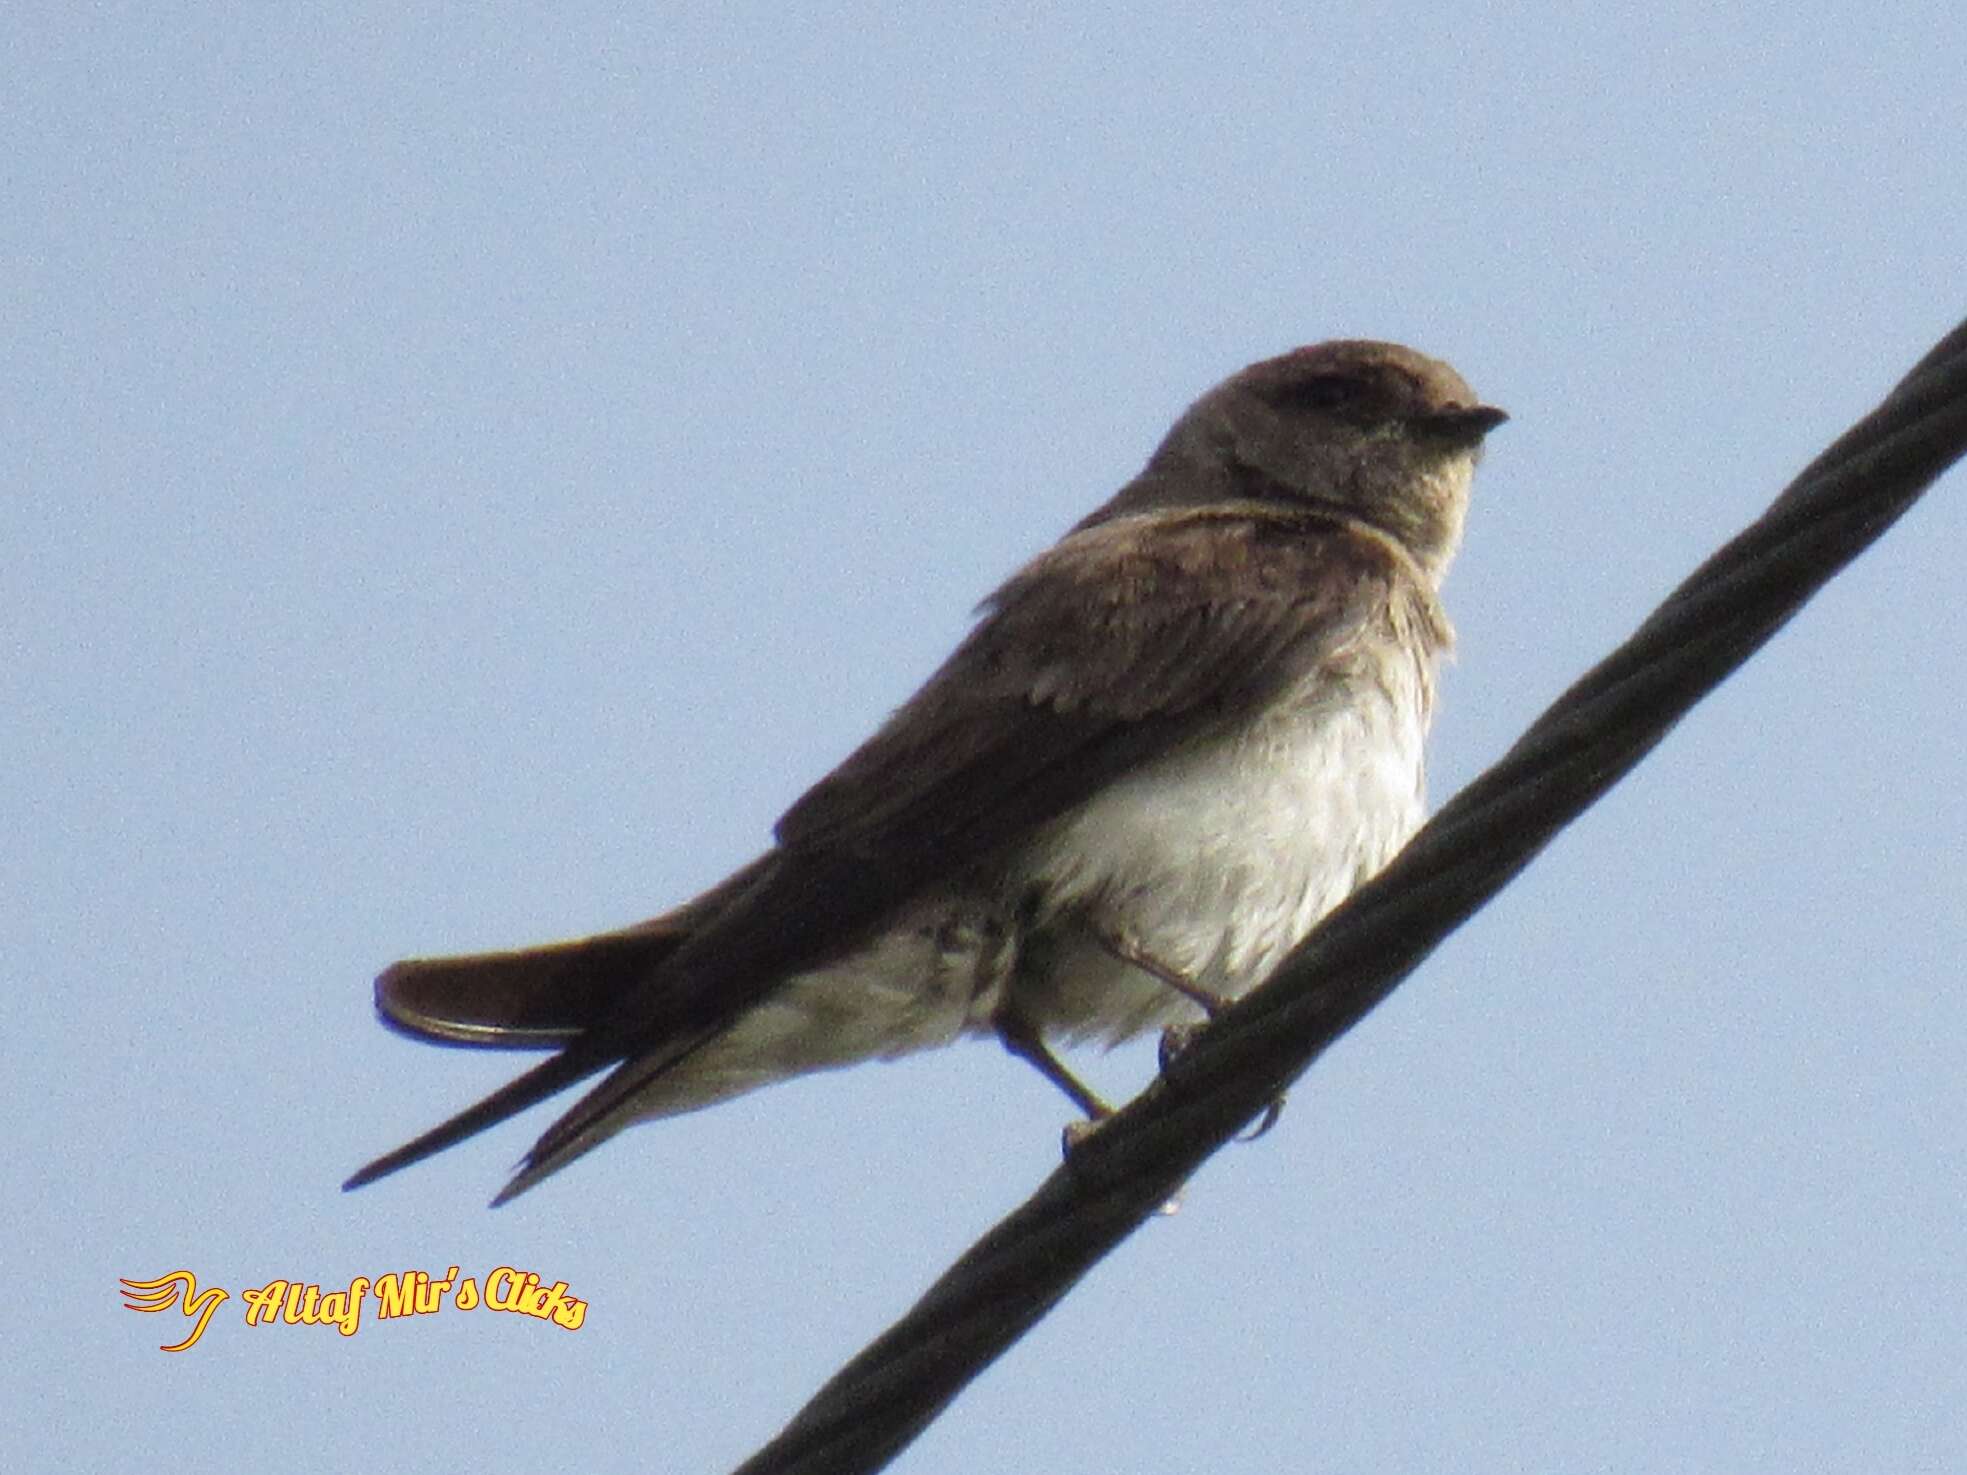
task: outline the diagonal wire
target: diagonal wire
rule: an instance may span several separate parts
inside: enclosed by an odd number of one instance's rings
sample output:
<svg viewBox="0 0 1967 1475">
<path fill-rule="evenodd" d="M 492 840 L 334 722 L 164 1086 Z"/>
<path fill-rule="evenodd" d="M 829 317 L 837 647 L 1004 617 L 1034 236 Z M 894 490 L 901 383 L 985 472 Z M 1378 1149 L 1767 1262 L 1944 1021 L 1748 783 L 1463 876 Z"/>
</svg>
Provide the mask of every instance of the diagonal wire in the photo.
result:
<svg viewBox="0 0 1967 1475">
<path fill-rule="evenodd" d="M 1690 709 L 1769 639 L 1828 580 L 1886 530 L 1967 447 L 1967 322 L 1945 337 L 1877 407 L 1809 465 L 1758 520 L 1706 561 L 1628 640 L 1566 692 L 1496 764 L 1450 801 L 1385 870 L 1327 918 L 1258 989 L 1218 1017 L 1139 1098 L 1084 1142 L 1035 1194 L 967 1251 L 904 1316 L 836 1374 L 780 1434 L 743 1465 L 738 1475 L 831 1475 L 879 1470 L 1107 1253 L 1161 1206 L 1199 1165 L 1308 1068 L 1320 1053 L 1382 1000 L 1445 938 L 1514 877 L 1558 832 L 1636 765 Z"/>
</svg>

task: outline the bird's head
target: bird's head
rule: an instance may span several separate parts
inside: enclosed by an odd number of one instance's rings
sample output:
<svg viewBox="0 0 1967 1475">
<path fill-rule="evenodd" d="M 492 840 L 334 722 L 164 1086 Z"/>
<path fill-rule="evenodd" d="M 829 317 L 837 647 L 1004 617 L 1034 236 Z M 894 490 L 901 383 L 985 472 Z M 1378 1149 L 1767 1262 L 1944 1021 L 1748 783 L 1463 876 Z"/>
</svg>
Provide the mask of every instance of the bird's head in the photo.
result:
<svg viewBox="0 0 1967 1475">
<path fill-rule="evenodd" d="M 1503 411 L 1483 404 L 1452 366 L 1397 344 L 1341 339 L 1304 348 L 1249 366 L 1204 395 L 1176 423 L 1141 475 L 1106 511 L 1113 515 L 1146 508 L 1248 501 L 1309 505 L 1356 518 L 1394 537 L 1436 583 L 1460 543 L 1473 469 L 1487 433 L 1508 418 Z"/>
</svg>

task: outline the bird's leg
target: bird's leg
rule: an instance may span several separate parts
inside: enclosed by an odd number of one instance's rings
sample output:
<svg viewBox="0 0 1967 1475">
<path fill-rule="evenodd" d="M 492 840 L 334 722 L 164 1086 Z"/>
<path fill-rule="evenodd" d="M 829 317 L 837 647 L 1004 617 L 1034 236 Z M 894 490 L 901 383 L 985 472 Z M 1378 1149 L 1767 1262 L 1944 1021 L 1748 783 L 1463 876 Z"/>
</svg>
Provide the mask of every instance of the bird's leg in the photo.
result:
<svg viewBox="0 0 1967 1475">
<path fill-rule="evenodd" d="M 1022 1015 L 1010 1009 L 997 1013 L 995 1024 L 999 1038 L 1010 1053 L 1026 1061 L 1067 1096 L 1087 1116 L 1089 1124 L 1096 1125 L 1112 1115 L 1112 1108 L 1080 1081 L 1049 1049 L 1038 1030 Z M 1068 1128 L 1068 1150 L 1073 1142 L 1072 1130 Z"/>
<path fill-rule="evenodd" d="M 1098 943 L 1117 960 L 1139 969 L 1196 1004 L 1211 1019 L 1229 1004 L 1230 1000 L 1205 988 L 1179 970 L 1164 964 L 1131 939 L 1104 927 L 1096 927 L 1093 932 Z"/>
<path fill-rule="evenodd" d="M 1160 961 L 1134 941 L 1105 928 L 1094 928 L 1094 935 L 1102 947 L 1118 960 L 1141 970 L 1198 1005 L 1209 1021 L 1233 1001 L 1205 988 L 1180 971 Z M 1188 1046 L 1202 1025 L 1176 1022 L 1163 1028 L 1158 1047 L 1158 1068 L 1165 1072 L 1174 1059 Z M 1267 1133 L 1281 1116 L 1285 1095 L 1281 1091 L 1266 1107 L 1263 1115 L 1254 1130 L 1238 1140 L 1251 1143 Z"/>
<path fill-rule="evenodd" d="M 1072 1074 L 1045 1044 L 1038 1030 L 1021 1015 L 1007 1010 L 998 1014 L 995 1021 L 998 1036 L 1009 1052 L 1027 1061 L 1071 1099 L 1086 1115 L 1086 1120 L 1068 1123 L 1062 1133 L 1062 1151 L 1069 1160 L 1075 1148 L 1093 1134 L 1114 1113 L 1110 1107 Z M 1180 1197 L 1178 1193 L 1162 1205 L 1159 1212 L 1171 1216 L 1179 1209 Z"/>
<path fill-rule="evenodd" d="M 1094 926 L 1093 935 L 1103 949 L 1119 961 L 1144 972 L 1197 1005 L 1208 1019 L 1213 1019 L 1231 1001 L 1197 984 L 1184 973 L 1162 962 L 1133 940 L 1107 927 Z M 1164 1071 L 1189 1043 L 1201 1025 L 1177 1023 L 1163 1028 L 1159 1046 L 1159 1066 Z"/>
</svg>

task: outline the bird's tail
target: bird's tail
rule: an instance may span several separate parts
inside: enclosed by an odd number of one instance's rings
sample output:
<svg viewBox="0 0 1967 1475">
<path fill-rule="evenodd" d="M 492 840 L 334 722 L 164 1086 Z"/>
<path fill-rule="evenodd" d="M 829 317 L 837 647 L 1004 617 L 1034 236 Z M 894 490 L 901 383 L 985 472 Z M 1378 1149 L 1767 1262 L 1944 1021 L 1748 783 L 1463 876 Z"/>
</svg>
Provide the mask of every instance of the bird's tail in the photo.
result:
<svg viewBox="0 0 1967 1475">
<path fill-rule="evenodd" d="M 755 860 L 709 891 L 658 918 L 618 931 L 525 949 L 398 962 L 375 980 L 375 1005 L 385 1024 L 423 1041 L 482 1048 L 554 1049 L 557 1053 L 449 1119 L 357 1171 L 343 1186 L 357 1188 L 437 1153 L 623 1060 L 633 1050 L 637 1079 L 646 1083 L 678 1063 L 715 1031 L 679 1027 L 668 1040 L 626 1035 L 612 1026 L 624 999 L 645 986 L 677 950 L 765 872 L 770 855 Z M 600 1142 L 635 1115 L 617 1112 L 598 1122 L 583 1112 L 586 1100 L 552 1126 L 531 1152 L 521 1173 L 495 1201 L 502 1202 Z"/>
<path fill-rule="evenodd" d="M 416 1038 L 437 1043 L 503 1049 L 550 1048 L 559 1052 L 473 1105 L 359 1170 L 342 1186 L 355 1189 L 430 1156 L 520 1112 L 615 1062 L 618 1053 L 591 1043 L 600 1034 L 595 1029 L 622 994 L 660 965 L 687 933 L 660 919 L 638 928 L 529 949 L 399 962 L 384 972 L 375 982 L 375 1006 L 386 1024 Z"/>
<path fill-rule="evenodd" d="M 687 935 L 660 919 L 637 928 L 525 949 L 402 961 L 385 970 L 375 982 L 375 1006 L 384 1023 L 401 1032 L 426 1042 L 482 1048 L 559 1049 L 601 1021 L 626 989 L 660 965 Z"/>
</svg>

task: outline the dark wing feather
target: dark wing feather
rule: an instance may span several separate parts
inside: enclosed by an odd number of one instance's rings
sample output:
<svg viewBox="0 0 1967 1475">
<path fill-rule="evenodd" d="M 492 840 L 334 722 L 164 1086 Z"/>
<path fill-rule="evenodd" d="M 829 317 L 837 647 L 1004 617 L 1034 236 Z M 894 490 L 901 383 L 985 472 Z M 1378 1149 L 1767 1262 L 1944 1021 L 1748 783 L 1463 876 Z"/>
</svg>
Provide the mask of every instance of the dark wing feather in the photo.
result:
<svg viewBox="0 0 1967 1475">
<path fill-rule="evenodd" d="M 988 617 L 923 689 L 864 745 L 788 810 L 775 832 L 785 850 L 847 854 L 874 860 L 899 852 L 913 869 L 930 850 L 944 872 L 961 868 L 1087 797 L 1138 762 L 1210 726 L 1225 710 L 1242 711 L 1303 670 L 1306 648 L 1331 649 L 1341 626 L 1359 622 L 1375 604 L 1376 549 L 1360 547 L 1321 520 L 1310 538 L 1304 518 L 1191 513 L 1105 523 L 1076 535 L 1030 565 L 992 598 Z"/>
</svg>

